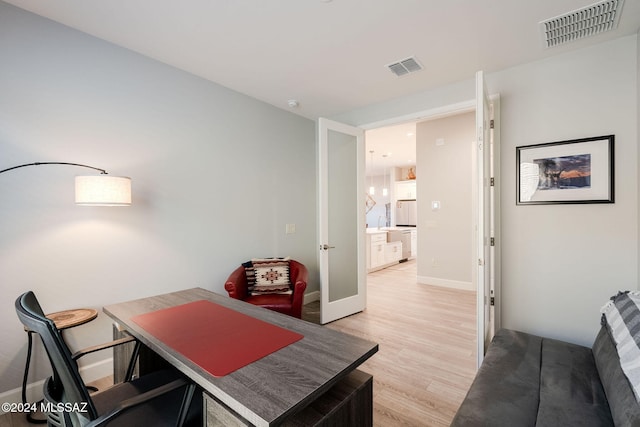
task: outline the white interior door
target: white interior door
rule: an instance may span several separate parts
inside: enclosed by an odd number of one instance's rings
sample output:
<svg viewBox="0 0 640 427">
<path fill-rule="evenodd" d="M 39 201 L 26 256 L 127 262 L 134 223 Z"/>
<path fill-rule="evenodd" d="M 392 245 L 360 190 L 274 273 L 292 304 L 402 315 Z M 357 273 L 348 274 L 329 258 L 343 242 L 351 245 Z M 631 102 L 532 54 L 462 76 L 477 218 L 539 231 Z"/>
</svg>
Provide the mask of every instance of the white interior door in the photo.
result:
<svg viewBox="0 0 640 427">
<path fill-rule="evenodd" d="M 497 214 L 495 184 L 496 180 L 494 156 L 494 145 L 492 125 L 492 105 L 488 96 L 484 80 L 483 72 L 479 71 L 476 75 L 476 104 L 477 161 L 478 205 L 477 216 L 477 289 L 478 367 L 481 363 L 487 347 L 495 332 L 495 302 L 497 297 L 495 280 L 496 276 L 496 218 Z"/>
<path fill-rule="evenodd" d="M 358 128 L 321 118 L 318 122 L 319 135 L 318 140 L 319 151 L 318 160 L 319 182 L 319 255 L 320 277 L 320 320 L 322 324 L 362 311 L 366 306 L 365 237 L 365 200 L 364 179 L 365 158 L 364 131 Z"/>
</svg>

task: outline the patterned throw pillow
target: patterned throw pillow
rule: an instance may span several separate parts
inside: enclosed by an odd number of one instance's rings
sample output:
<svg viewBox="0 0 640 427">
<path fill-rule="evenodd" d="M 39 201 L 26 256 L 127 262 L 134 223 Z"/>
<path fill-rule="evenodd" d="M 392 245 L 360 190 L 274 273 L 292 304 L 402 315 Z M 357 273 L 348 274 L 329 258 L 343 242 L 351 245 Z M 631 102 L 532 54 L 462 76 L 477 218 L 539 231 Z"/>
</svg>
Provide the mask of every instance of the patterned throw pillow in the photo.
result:
<svg viewBox="0 0 640 427">
<path fill-rule="evenodd" d="M 280 294 L 291 294 L 292 290 L 289 275 L 289 257 L 285 258 L 265 259 L 254 259 L 247 263 L 243 264 L 247 277 L 249 295 Z"/>
</svg>

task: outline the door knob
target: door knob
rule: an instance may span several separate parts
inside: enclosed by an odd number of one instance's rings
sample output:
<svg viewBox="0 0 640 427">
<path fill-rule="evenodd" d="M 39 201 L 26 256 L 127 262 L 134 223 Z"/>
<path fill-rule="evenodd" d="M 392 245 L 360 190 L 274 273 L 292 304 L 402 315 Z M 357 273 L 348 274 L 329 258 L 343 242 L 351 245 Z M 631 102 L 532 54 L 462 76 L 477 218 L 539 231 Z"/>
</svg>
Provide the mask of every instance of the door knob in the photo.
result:
<svg viewBox="0 0 640 427">
<path fill-rule="evenodd" d="M 326 244 L 322 245 L 321 248 L 323 250 L 327 250 L 333 248 L 335 248 L 335 246 L 330 246 Z"/>
</svg>

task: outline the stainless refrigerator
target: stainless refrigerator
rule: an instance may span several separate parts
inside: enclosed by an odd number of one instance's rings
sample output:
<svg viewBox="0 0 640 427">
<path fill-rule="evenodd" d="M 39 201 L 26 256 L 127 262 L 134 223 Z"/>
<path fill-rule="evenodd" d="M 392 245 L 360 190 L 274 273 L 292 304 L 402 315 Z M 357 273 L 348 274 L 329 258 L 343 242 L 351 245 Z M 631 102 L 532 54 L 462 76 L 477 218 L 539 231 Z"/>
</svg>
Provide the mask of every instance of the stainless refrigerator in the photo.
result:
<svg viewBox="0 0 640 427">
<path fill-rule="evenodd" d="M 396 203 L 396 226 L 417 226 L 417 204 L 416 200 L 398 200 Z"/>
</svg>

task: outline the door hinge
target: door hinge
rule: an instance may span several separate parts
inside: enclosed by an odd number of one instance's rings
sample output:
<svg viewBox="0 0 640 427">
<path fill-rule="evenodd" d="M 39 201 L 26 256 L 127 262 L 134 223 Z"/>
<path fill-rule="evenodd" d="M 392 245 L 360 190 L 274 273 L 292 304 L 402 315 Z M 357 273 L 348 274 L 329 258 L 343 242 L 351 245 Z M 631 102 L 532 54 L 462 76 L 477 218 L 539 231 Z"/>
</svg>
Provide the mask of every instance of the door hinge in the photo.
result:
<svg viewBox="0 0 640 427">
<path fill-rule="evenodd" d="M 493 187 L 495 186 L 495 179 L 496 178 L 492 177 L 490 179 L 490 186 Z"/>
<path fill-rule="evenodd" d="M 494 119 L 491 119 L 490 122 L 490 129 L 494 129 Z"/>
<path fill-rule="evenodd" d="M 490 239 L 490 246 L 495 246 L 495 239 L 496 238 L 492 237 Z"/>
</svg>

